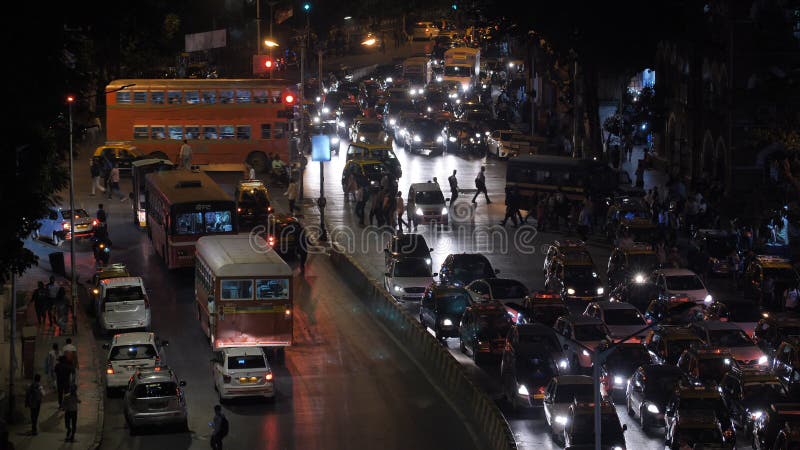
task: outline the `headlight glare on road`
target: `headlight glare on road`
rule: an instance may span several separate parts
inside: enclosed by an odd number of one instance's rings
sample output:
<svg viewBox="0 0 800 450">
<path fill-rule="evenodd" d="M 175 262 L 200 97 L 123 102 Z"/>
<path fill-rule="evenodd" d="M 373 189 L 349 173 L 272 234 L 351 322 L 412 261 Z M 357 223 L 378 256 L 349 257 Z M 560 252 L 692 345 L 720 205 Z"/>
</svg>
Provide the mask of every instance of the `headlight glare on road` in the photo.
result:
<svg viewBox="0 0 800 450">
<path fill-rule="evenodd" d="M 652 404 L 648 404 L 647 409 L 648 412 L 652 414 L 657 414 L 659 413 L 659 409 L 656 405 Z"/>
<path fill-rule="evenodd" d="M 523 396 L 528 396 L 529 394 L 529 393 L 526 386 L 524 385 L 520 385 L 518 389 L 518 394 L 522 395 Z"/>
<path fill-rule="evenodd" d="M 559 415 L 555 417 L 555 422 L 560 425 L 566 425 L 568 421 L 566 416 L 563 416 Z"/>
<path fill-rule="evenodd" d="M 415 212 L 417 214 L 415 215 L 422 216 L 423 214 L 423 210 L 421 208 L 417 208 Z"/>
<path fill-rule="evenodd" d="M 575 294 L 575 290 L 572 288 L 568 288 L 567 290 L 567 294 L 569 295 L 573 295 Z"/>
</svg>

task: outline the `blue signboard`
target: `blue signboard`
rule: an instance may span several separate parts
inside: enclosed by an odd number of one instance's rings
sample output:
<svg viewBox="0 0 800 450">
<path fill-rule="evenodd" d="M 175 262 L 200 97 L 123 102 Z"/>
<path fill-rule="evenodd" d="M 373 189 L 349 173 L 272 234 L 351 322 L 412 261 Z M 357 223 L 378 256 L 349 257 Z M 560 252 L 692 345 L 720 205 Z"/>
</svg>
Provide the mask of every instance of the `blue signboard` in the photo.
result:
<svg viewBox="0 0 800 450">
<path fill-rule="evenodd" d="M 313 135 L 311 139 L 312 147 L 312 161 L 321 161 L 326 162 L 331 160 L 330 139 L 328 135 L 320 134 L 322 135 Z"/>
</svg>

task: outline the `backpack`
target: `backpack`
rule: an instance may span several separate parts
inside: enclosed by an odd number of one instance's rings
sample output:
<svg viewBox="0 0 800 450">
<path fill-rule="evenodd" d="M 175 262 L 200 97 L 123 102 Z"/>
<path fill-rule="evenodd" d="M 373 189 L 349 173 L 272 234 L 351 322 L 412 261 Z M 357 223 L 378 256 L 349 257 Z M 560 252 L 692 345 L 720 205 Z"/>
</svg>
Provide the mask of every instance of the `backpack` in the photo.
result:
<svg viewBox="0 0 800 450">
<path fill-rule="evenodd" d="M 221 439 L 227 436 L 229 432 L 229 423 L 227 418 L 223 415 L 221 419 L 221 423 L 219 435 Z"/>
</svg>

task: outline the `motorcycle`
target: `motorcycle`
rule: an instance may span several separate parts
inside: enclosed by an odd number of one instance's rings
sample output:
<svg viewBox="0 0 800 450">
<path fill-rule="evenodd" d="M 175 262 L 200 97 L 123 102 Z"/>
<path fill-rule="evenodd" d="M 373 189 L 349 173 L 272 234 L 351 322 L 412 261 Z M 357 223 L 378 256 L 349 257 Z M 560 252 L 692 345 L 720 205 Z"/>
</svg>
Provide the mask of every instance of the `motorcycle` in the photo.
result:
<svg viewBox="0 0 800 450">
<path fill-rule="evenodd" d="M 109 239 L 99 238 L 93 239 L 93 244 L 92 248 L 96 267 L 104 267 L 109 264 L 110 256 L 110 251 L 111 243 Z"/>
</svg>

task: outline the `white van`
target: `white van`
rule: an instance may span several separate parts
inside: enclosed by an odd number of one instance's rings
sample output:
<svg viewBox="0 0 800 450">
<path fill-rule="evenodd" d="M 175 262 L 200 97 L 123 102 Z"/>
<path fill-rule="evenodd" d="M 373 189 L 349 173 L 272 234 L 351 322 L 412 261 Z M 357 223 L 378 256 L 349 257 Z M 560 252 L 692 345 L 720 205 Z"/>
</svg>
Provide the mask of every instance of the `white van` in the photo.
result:
<svg viewBox="0 0 800 450">
<path fill-rule="evenodd" d="M 96 311 L 101 331 L 105 333 L 121 330 L 140 329 L 149 330 L 151 323 L 151 312 L 149 302 L 143 282 L 140 277 L 120 277 L 105 279 L 100 282 L 96 305 Z"/>
<path fill-rule="evenodd" d="M 414 24 L 412 31 L 412 40 L 429 40 L 438 35 L 439 30 L 434 24 L 433 22 L 427 21 L 422 21 Z"/>
<path fill-rule="evenodd" d="M 426 183 L 413 183 L 410 188 L 407 199 L 407 206 L 414 209 L 411 211 L 415 228 L 419 224 L 427 224 L 448 225 L 449 221 L 449 214 L 447 203 L 450 199 L 445 199 L 438 183 L 428 182 Z"/>
</svg>

